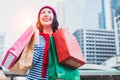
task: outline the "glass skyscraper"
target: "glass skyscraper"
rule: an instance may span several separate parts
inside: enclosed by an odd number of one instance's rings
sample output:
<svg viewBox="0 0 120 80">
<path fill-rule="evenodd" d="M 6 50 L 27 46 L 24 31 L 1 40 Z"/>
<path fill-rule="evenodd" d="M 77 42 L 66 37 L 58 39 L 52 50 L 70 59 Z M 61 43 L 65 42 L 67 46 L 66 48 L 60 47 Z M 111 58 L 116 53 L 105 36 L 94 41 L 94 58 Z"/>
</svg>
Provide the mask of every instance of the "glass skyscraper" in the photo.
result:
<svg viewBox="0 0 120 80">
<path fill-rule="evenodd" d="M 99 13 L 99 28 L 104 29 L 111 30 L 113 27 L 112 17 L 111 14 L 112 16 L 111 9 L 111 4 L 110 0 L 101 0 L 102 7 L 102 11 L 103 12 Z"/>
</svg>

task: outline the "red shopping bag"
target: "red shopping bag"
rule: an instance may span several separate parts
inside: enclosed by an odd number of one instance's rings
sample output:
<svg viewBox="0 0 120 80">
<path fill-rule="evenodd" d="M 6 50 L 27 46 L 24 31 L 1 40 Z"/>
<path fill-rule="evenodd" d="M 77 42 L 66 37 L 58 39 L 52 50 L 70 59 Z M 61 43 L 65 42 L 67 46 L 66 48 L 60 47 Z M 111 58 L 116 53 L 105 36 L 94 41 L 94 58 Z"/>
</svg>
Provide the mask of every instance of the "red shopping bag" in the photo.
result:
<svg viewBox="0 0 120 80">
<path fill-rule="evenodd" d="M 62 28 L 60 29 L 59 29 L 53 33 L 53 38 L 54 36 L 57 51 L 58 59 L 60 63 L 68 66 L 74 69 L 75 68 L 77 68 L 85 64 L 86 63 L 86 59 L 85 61 L 83 54 L 79 45 L 76 38 L 71 33 L 66 30 Z"/>
<path fill-rule="evenodd" d="M 35 31 L 35 28 L 31 26 L 18 38 L 18 39 L 7 51 L 2 61 L 1 65 L 7 68 L 8 69 L 10 69 L 20 56 L 23 50 L 30 40 Z"/>
</svg>

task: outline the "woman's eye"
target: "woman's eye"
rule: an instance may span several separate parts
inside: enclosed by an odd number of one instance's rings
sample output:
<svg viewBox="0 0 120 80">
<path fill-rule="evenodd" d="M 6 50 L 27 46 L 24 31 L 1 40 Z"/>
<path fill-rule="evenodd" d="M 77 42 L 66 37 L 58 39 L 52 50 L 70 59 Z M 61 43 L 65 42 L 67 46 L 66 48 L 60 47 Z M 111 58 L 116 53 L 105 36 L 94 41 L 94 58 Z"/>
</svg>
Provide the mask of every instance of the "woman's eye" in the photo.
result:
<svg viewBox="0 0 120 80">
<path fill-rule="evenodd" d="M 46 12 L 44 11 L 40 12 L 43 14 Z"/>
<path fill-rule="evenodd" d="M 48 11 L 48 13 L 53 13 L 50 11 Z"/>
</svg>

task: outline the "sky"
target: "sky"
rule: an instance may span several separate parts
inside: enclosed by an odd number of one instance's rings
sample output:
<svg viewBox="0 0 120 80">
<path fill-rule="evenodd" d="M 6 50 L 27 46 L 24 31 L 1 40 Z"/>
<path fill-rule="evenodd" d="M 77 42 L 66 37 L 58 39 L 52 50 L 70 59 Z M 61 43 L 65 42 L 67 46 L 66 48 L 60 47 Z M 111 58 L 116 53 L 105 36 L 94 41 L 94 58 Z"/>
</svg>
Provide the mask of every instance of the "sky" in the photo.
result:
<svg viewBox="0 0 120 80">
<path fill-rule="evenodd" d="M 56 0 L 2 0 L 0 3 L 0 26 L 0 32 L 5 32 L 6 34 L 6 38 L 5 40 L 6 44 L 6 48 L 10 47 L 17 39 L 26 29 L 28 27 L 31 25 L 35 25 L 37 17 L 38 12 L 41 6 L 48 4 L 49 5 L 53 5 L 51 6 L 56 7 Z M 65 26 L 69 26 L 69 30 L 70 32 L 74 32 L 77 28 L 94 28 L 98 27 L 98 14 L 101 10 L 101 6 L 100 1 L 102 0 L 76 0 L 73 2 L 73 0 L 61 0 L 61 2 L 63 2 L 67 3 L 66 12 L 66 14 L 65 19 L 66 17 L 66 22 Z M 71 3 L 74 3 L 72 5 L 71 7 Z"/>
<path fill-rule="evenodd" d="M 76 0 L 76 2 L 72 0 L 68 0 L 67 5 L 66 14 L 67 12 L 66 18 L 67 16 L 66 25 L 66 26 L 70 27 L 70 31 L 73 32 L 76 30 L 74 29 L 81 28 L 94 28 L 92 29 L 98 28 L 98 13 L 101 12 L 101 0 L 93 0 L 95 1 L 91 0 Z"/>
</svg>

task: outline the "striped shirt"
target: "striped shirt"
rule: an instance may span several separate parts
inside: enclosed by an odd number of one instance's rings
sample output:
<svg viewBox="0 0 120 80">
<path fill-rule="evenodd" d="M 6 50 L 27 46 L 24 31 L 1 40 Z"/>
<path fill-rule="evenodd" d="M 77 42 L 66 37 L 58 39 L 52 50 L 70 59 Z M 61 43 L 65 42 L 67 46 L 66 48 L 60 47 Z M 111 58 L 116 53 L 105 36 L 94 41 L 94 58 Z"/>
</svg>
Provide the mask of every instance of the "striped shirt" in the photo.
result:
<svg viewBox="0 0 120 80">
<path fill-rule="evenodd" d="M 29 71 L 27 78 L 27 80 L 48 80 L 48 67 L 47 70 L 46 74 L 44 78 L 42 78 L 42 69 L 43 59 L 45 47 L 46 42 L 44 36 L 40 35 L 40 39 L 39 37 L 40 41 L 40 44 L 39 45 L 35 44 L 34 47 L 34 52 L 32 66 Z"/>
</svg>

